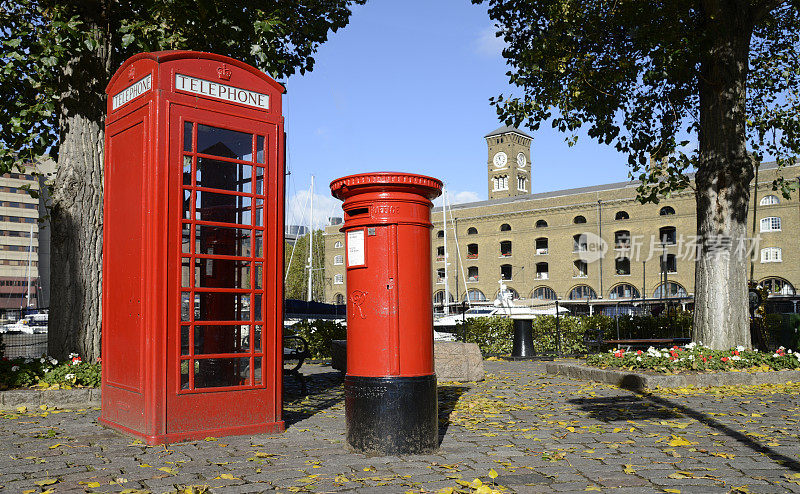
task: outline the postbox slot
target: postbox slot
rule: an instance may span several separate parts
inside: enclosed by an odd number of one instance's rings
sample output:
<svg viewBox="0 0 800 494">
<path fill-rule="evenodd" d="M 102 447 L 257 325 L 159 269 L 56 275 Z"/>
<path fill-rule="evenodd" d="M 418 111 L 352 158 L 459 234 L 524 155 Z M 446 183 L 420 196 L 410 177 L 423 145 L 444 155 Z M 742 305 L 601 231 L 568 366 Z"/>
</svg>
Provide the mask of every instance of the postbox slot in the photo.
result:
<svg viewBox="0 0 800 494">
<path fill-rule="evenodd" d="M 350 217 L 351 217 L 368 214 L 369 212 L 369 208 L 358 208 L 347 211 L 346 210 L 346 214 Z"/>
</svg>

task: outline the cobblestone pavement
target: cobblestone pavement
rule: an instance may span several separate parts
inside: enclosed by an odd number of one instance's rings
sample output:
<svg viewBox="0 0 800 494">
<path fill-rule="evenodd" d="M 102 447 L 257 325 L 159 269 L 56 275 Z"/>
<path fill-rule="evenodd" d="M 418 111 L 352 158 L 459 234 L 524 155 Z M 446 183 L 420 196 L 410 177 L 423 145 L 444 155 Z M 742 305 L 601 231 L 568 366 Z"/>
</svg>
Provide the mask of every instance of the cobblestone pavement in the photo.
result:
<svg viewBox="0 0 800 494">
<path fill-rule="evenodd" d="M 309 394 L 303 397 L 294 379 L 287 377 L 286 430 L 285 434 L 230 437 L 152 447 L 97 425 L 98 410 L 40 411 L 0 415 L 0 492 L 170 492 L 195 485 L 193 492 L 241 493 L 274 490 L 285 492 L 450 492 L 448 488 L 480 493 L 476 479 L 500 491 L 526 493 L 604 491 L 640 493 L 647 492 L 800 492 L 800 448 L 797 423 L 800 416 L 800 385 L 793 384 L 755 388 L 732 388 L 700 393 L 688 390 L 639 394 L 603 385 L 546 375 L 538 362 L 486 362 L 487 380 L 477 384 L 440 383 L 440 450 L 433 455 L 370 457 L 348 451 L 344 438 L 342 375 L 325 366 L 305 366 Z"/>
</svg>

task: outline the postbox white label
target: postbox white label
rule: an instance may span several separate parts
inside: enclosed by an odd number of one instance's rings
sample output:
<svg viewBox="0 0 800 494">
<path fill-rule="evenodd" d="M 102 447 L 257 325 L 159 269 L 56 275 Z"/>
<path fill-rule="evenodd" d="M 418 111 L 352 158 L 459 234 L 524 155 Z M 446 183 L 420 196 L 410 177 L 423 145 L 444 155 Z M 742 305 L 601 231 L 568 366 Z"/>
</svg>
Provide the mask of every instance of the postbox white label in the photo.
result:
<svg viewBox="0 0 800 494">
<path fill-rule="evenodd" d="M 151 74 L 148 75 L 124 89 L 112 97 L 112 111 L 118 108 L 151 90 L 152 86 Z"/>
<path fill-rule="evenodd" d="M 347 234 L 347 260 L 348 267 L 353 266 L 363 266 L 365 263 L 365 238 L 363 229 L 356 230 L 350 231 Z"/>
<path fill-rule="evenodd" d="M 263 109 L 269 110 L 269 97 L 268 95 L 231 86 L 211 81 L 196 78 L 180 74 L 175 74 L 175 89 L 192 93 Z"/>
</svg>

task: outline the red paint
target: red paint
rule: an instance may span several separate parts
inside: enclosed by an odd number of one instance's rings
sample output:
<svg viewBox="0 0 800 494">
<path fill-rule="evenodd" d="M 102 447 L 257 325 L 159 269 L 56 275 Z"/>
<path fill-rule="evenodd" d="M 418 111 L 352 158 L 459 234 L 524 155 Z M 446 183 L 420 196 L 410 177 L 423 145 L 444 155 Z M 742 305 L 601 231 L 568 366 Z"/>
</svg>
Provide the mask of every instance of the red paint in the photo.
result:
<svg viewBox="0 0 800 494">
<path fill-rule="evenodd" d="M 213 436 L 279 431 L 285 427 L 281 418 L 283 259 L 284 136 L 281 109 L 282 86 L 258 70 L 234 59 L 209 53 L 174 51 L 139 54 L 125 61 L 109 83 L 105 143 L 102 356 L 103 361 L 101 422 L 154 444 Z M 205 82 L 196 83 L 204 95 L 176 89 L 176 73 Z M 233 94 L 230 88 L 249 90 L 237 101 L 212 96 Z M 261 103 L 268 97 L 268 110 L 249 103 Z"/>
<path fill-rule="evenodd" d="M 432 226 L 430 219 L 431 200 L 441 194 L 442 182 L 434 178 L 406 173 L 381 172 L 348 176 L 333 181 L 330 186 L 333 195 L 344 201 L 345 222 L 341 230 L 346 237 L 347 299 L 347 373 L 354 376 L 420 376 L 434 374 L 433 360 L 430 234 Z M 364 241 L 363 263 L 352 250 L 362 234 Z"/>
</svg>

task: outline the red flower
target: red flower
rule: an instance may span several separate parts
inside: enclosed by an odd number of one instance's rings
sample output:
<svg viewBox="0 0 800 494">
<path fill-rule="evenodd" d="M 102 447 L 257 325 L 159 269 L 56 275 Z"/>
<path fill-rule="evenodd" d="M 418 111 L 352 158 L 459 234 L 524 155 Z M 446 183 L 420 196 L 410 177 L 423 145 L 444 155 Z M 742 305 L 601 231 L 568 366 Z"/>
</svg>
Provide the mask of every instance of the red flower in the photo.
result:
<svg viewBox="0 0 800 494">
<path fill-rule="evenodd" d="M 726 362 L 730 359 L 727 357 L 722 357 L 721 360 L 722 362 Z"/>
<path fill-rule="evenodd" d="M 738 354 L 740 354 L 738 350 L 734 350 L 732 353 L 733 355 L 738 356 L 740 355 Z"/>
<path fill-rule="evenodd" d="M 642 350 L 638 350 L 637 353 L 637 355 L 642 355 L 643 351 L 642 353 Z"/>
</svg>

